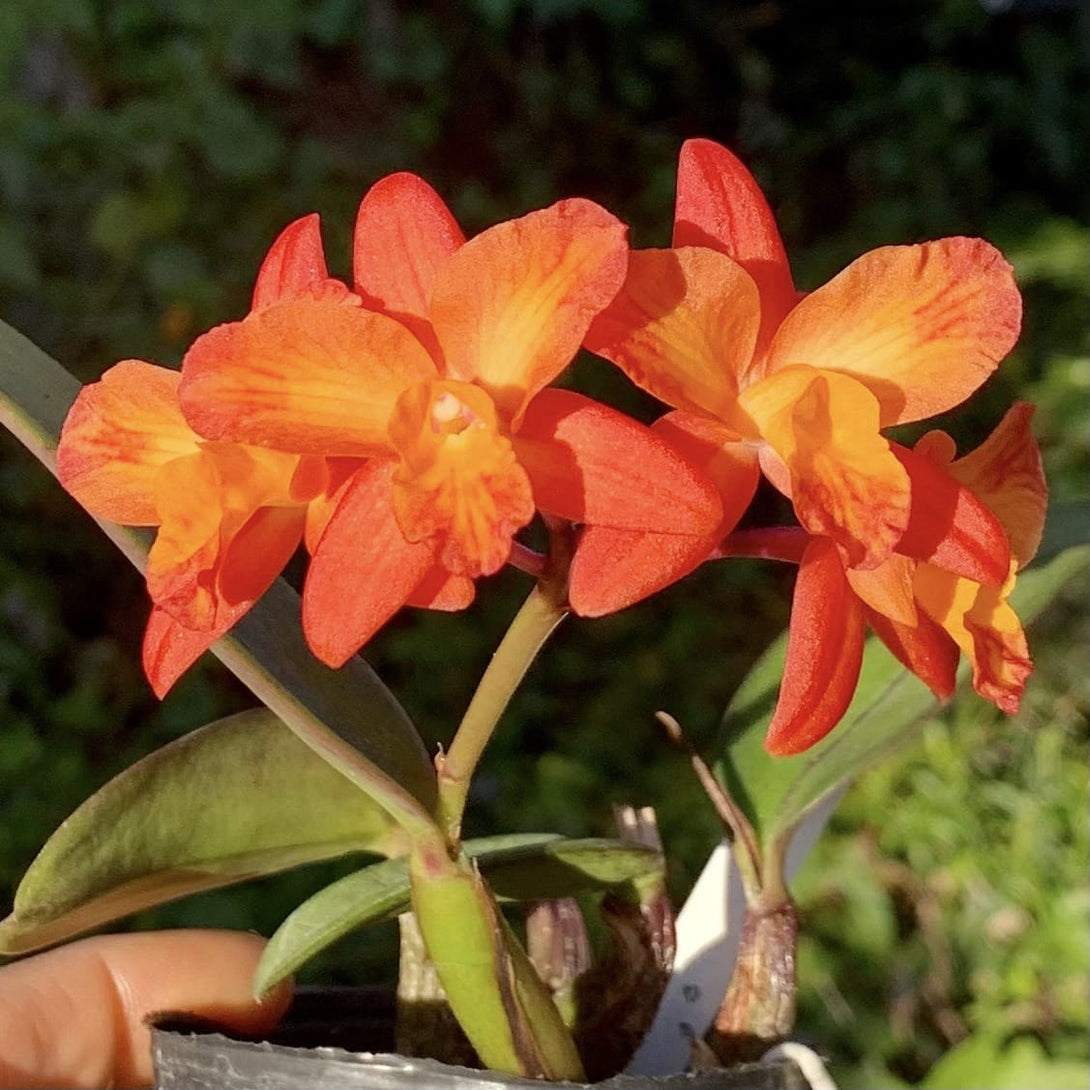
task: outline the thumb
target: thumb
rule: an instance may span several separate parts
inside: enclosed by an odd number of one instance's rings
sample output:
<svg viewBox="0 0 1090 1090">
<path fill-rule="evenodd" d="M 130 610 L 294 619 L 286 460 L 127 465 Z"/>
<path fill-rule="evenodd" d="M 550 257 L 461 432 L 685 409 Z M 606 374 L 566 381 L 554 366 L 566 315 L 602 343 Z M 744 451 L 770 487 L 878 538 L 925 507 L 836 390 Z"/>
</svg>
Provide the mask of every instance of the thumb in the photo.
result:
<svg viewBox="0 0 1090 1090">
<path fill-rule="evenodd" d="M 241 1032 L 262 1033 L 275 1025 L 290 1000 L 290 986 L 279 987 L 261 1002 L 252 998 L 251 981 L 265 941 L 255 935 L 226 931 L 183 930 L 97 936 L 0 968 L 0 1087 L 131 1087 L 151 1084 L 150 1032 L 144 1022 L 149 1015 L 166 1012 L 193 1013 Z"/>
</svg>

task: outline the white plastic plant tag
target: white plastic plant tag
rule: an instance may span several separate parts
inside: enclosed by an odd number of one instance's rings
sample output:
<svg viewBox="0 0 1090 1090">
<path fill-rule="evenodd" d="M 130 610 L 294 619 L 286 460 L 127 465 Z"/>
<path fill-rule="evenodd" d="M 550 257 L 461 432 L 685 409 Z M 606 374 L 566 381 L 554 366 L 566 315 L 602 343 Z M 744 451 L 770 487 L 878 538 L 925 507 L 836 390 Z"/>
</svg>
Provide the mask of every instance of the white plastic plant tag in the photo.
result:
<svg viewBox="0 0 1090 1090">
<path fill-rule="evenodd" d="M 724 839 L 715 848 L 676 919 L 676 952 L 674 969 L 654 1021 L 626 1069 L 628 1073 L 653 1076 L 672 1074 L 689 1069 L 693 1040 L 702 1040 L 714 1019 L 723 998 L 733 970 L 745 908 L 745 897 L 738 868 L 733 862 L 729 845 Z M 786 877 L 789 882 L 806 857 L 843 794 L 843 787 L 821 802 L 802 822 L 789 844 L 785 865 Z"/>
</svg>

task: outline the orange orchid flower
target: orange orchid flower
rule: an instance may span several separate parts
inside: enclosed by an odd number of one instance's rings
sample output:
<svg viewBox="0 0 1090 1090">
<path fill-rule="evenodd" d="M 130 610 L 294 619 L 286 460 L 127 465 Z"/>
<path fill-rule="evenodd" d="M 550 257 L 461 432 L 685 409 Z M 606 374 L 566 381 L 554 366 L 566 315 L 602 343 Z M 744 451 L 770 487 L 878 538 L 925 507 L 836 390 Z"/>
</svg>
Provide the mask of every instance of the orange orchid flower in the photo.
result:
<svg viewBox="0 0 1090 1090">
<path fill-rule="evenodd" d="M 744 511 L 761 470 L 793 503 L 798 520 L 809 533 L 834 540 L 855 569 L 875 568 L 889 556 L 910 522 L 910 478 L 880 429 L 933 415 L 959 404 L 988 377 L 1014 344 L 1020 327 L 1021 303 L 1009 266 L 992 246 L 980 239 L 958 238 L 872 250 L 808 296 L 797 292 L 773 216 L 754 178 L 728 150 L 707 140 L 689 140 L 681 151 L 672 249 L 633 251 L 625 284 L 612 304 L 593 322 L 586 347 L 619 365 L 635 383 L 676 409 L 662 426 L 719 463 L 715 471 L 731 512 Z M 678 551 L 600 534 L 586 546 L 583 564 L 595 576 L 615 548 L 626 557 L 625 571 L 614 570 L 614 588 L 597 582 L 598 595 L 577 584 L 575 599 L 587 612 L 604 612 L 623 604 L 631 567 L 652 590 L 693 569 L 700 561 L 700 542 Z"/>
<path fill-rule="evenodd" d="M 972 666 L 974 689 L 1006 713 L 1016 712 L 1032 665 L 1021 624 L 1008 601 L 1017 574 L 1035 555 L 1043 528 L 1047 496 L 1038 447 L 1030 429 L 1033 406 L 1018 402 L 979 448 L 955 460 L 953 439 L 941 431 L 927 433 L 911 451 L 894 447 L 912 482 L 913 525 L 890 557 L 872 570 L 851 569 L 835 542 L 796 530 L 742 532 L 724 544 L 724 555 L 768 555 L 799 563 L 781 693 L 765 743 L 771 753 L 785 755 L 802 752 L 824 737 L 842 717 L 852 699 L 862 662 L 865 622 L 901 661 L 943 700 L 953 695 L 959 654 L 964 653 Z"/>
<path fill-rule="evenodd" d="M 344 485 L 312 558 L 304 589 L 304 626 L 310 647 L 326 664 L 341 665 L 405 603 L 457 609 L 473 600 L 473 579 L 496 571 L 511 558 L 515 536 L 539 510 L 570 522 L 690 536 L 705 535 L 722 520 L 715 486 L 670 446 L 625 415 L 573 392 L 546 387 L 570 363 L 594 317 L 611 301 L 624 280 L 628 253 L 623 224 L 593 202 L 574 198 L 491 228 L 467 242 L 436 191 L 412 174 L 396 174 L 379 181 L 361 202 L 354 238 L 354 289 L 363 306 L 349 307 L 334 299 L 292 298 L 200 337 L 185 358 L 180 400 L 189 423 L 206 438 L 251 443 L 292 454 L 366 458 Z"/>
<path fill-rule="evenodd" d="M 144 638 L 144 669 L 157 696 L 163 697 L 180 675 L 246 612 L 275 579 L 309 530 L 312 537 L 345 466 L 315 458 L 284 454 L 254 446 L 206 440 L 194 432 L 183 417 L 178 396 L 180 373 L 139 360 L 125 360 L 108 369 L 99 381 L 81 389 L 66 419 L 58 447 L 58 474 L 63 485 L 93 516 L 126 525 L 158 528 L 148 556 L 146 577 L 153 608 Z M 347 288 L 328 278 L 314 216 L 285 229 L 271 249 L 257 277 L 253 299 L 254 313 L 290 298 L 350 299 Z"/>
</svg>

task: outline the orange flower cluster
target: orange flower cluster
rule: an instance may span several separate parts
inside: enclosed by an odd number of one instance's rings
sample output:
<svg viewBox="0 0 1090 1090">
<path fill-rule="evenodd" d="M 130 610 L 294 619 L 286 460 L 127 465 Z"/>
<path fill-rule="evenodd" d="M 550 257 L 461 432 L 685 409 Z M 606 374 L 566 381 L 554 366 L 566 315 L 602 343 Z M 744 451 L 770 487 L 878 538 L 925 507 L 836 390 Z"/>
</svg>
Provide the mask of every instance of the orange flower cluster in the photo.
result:
<svg viewBox="0 0 1090 1090">
<path fill-rule="evenodd" d="M 178 372 L 133 359 L 118 364 L 79 394 L 58 449 L 61 481 L 94 515 L 120 523 L 159 527 L 146 573 L 153 606 L 145 641 L 145 670 L 159 695 L 260 597 L 302 543 L 309 554 L 302 619 L 311 650 L 329 666 L 341 665 L 404 605 L 455 611 L 472 602 L 476 579 L 511 563 L 534 569 L 517 536 L 538 514 L 577 531 L 568 598 L 574 612 L 595 617 L 624 607 L 683 577 L 703 562 L 731 555 L 768 556 L 799 563 L 785 678 L 767 744 L 773 753 L 796 753 L 821 739 L 844 713 L 859 675 L 865 622 L 942 698 L 951 695 L 959 653 L 970 657 L 976 690 L 1005 710 L 1015 710 L 1031 665 L 1020 625 L 1006 601 L 1018 569 L 1030 559 L 1040 537 L 1046 494 L 1028 406 L 1018 404 L 981 448 L 958 460 L 945 434 L 929 433 L 910 451 L 881 434 L 891 425 L 928 418 L 965 400 L 992 372 L 1017 339 L 1021 302 L 1008 264 L 983 240 L 960 238 L 873 250 L 808 296 L 797 291 L 773 217 L 754 179 L 727 150 L 697 139 L 682 147 L 673 248 L 630 251 L 623 223 L 592 201 L 571 198 L 466 239 L 435 190 L 411 174 L 381 179 L 363 198 L 355 227 L 352 287 L 328 274 L 316 215 L 301 219 L 282 232 L 260 268 L 249 315 L 198 337 Z M 673 409 L 649 428 L 597 401 L 552 385 L 582 346 L 604 357 Z M 736 530 L 763 475 L 793 503 L 798 526 Z"/>
</svg>

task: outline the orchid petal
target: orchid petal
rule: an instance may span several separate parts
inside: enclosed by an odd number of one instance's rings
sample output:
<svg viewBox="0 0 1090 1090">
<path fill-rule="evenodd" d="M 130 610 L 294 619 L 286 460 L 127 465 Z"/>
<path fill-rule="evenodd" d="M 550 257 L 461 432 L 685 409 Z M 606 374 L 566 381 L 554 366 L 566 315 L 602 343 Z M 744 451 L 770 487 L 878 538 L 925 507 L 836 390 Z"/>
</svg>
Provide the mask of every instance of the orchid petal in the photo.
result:
<svg viewBox="0 0 1090 1090">
<path fill-rule="evenodd" d="M 656 422 L 650 429 L 707 474 L 718 490 L 723 514 L 713 532 L 700 534 L 648 533 L 594 525 L 585 526 L 578 543 L 569 573 L 569 600 L 575 613 L 585 616 L 600 616 L 627 607 L 684 577 L 706 561 L 725 535 L 732 531 L 751 501 L 760 475 L 753 449 L 733 441 L 724 427 L 706 418 L 675 411 Z"/>
<path fill-rule="evenodd" d="M 918 611 L 914 624 L 906 624 L 868 608 L 865 613 L 867 621 L 886 646 L 903 665 L 923 681 L 940 700 L 948 700 L 955 692 L 957 668 L 960 654 L 958 646 L 945 630 L 922 611 Z"/>
<path fill-rule="evenodd" d="M 974 493 L 955 479 L 947 468 L 916 452 L 893 444 L 893 452 L 910 476 L 912 497 L 909 521 L 897 546 L 898 552 L 982 584 L 1001 585 L 1007 577 L 1010 563 L 1010 546 L 1000 520 Z"/>
<path fill-rule="evenodd" d="M 623 282 L 627 258 L 626 229 L 615 217 L 589 200 L 570 199 L 512 221 L 501 223 L 470 240 L 452 256 L 434 286 L 430 309 L 432 323 L 443 350 L 447 377 L 482 384 L 516 429 L 526 402 L 561 372 L 576 354 L 592 318 L 610 302 Z"/>
<path fill-rule="evenodd" d="M 435 564 L 435 550 L 428 544 L 406 542 L 391 507 L 391 479 L 395 463 L 374 461 L 366 463 L 352 479 L 315 550 L 304 584 L 302 618 L 307 642 L 316 656 L 330 667 L 340 667 L 403 606 Z"/>
<path fill-rule="evenodd" d="M 471 605 L 475 597 L 475 585 L 472 579 L 459 575 L 453 575 L 439 565 L 435 565 L 425 576 L 410 595 L 406 603 L 409 606 L 447 612 L 461 611 Z"/>
<path fill-rule="evenodd" d="M 523 425 L 513 441 L 518 458 L 531 478 L 537 507 L 570 521 L 633 530 L 688 535 L 714 532 L 722 520 L 722 506 L 713 483 L 683 455 L 649 428 L 603 404 L 571 391 L 550 388 L 541 392 L 529 405 Z"/>
<path fill-rule="evenodd" d="M 917 623 L 918 615 L 913 594 L 913 578 L 915 562 L 906 557 L 894 553 L 875 568 L 867 570 L 848 568 L 845 574 L 854 593 L 873 611 L 903 626 L 911 626 Z"/>
<path fill-rule="evenodd" d="M 437 279 L 453 253 L 465 243 L 464 235 L 443 200 L 428 183 L 414 174 L 400 172 L 381 179 L 365 195 L 359 207 L 354 234 L 354 282 L 367 308 L 391 315 L 411 330 L 438 361 L 440 352 L 430 321 L 429 304 Z"/>
<path fill-rule="evenodd" d="M 508 559 L 514 534 L 532 520 L 535 510 L 529 479 L 518 462 L 510 440 L 499 430 L 496 409 L 486 392 L 473 384 L 438 380 L 413 386 L 399 400 L 389 426 L 390 441 L 402 458 L 393 476 L 393 510 L 407 541 L 434 541 L 439 549 L 440 564 L 451 572 L 472 577 L 496 572 Z"/>
<path fill-rule="evenodd" d="M 949 471 L 972 491 L 1000 521 L 1010 542 L 1011 553 L 1020 569 L 1026 566 L 1036 553 L 1043 532 L 1048 496 L 1039 447 L 1030 429 L 1034 408 L 1026 402 L 1013 404 L 993 433 L 978 448 L 949 465 Z"/>
<path fill-rule="evenodd" d="M 342 294 L 348 294 L 343 284 L 329 279 L 320 232 L 320 217 L 312 213 L 295 221 L 282 231 L 271 247 L 262 264 L 255 282 L 251 310 L 256 311 L 285 300 L 320 293 L 323 289 Z"/>
<path fill-rule="evenodd" d="M 919 565 L 915 580 L 915 589 L 918 603 L 955 641 L 972 663 L 974 689 L 1005 713 L 1013 714 L 1018 710 L 1027 680 L 1033 668 L 1021 623 L 1006 599 L 1015 582 L 1013 571 L 1002 588 L 983 586 L 970 580 L 957 577 L 931 565 Z"/>
<path fill-rule="evenodd" d="M 638 385 L 671 406 L 723 416 L 733 402 L 751 364 L 760 322 L 760 303 L 757 288 L 750 276 L 731 259 L 710 249 L 688 248 L 676 250 L 644 250 L 631 252 L 627 277 L 616 299 L 592 322 L 585 341 L 586 348 L 616 363 Z"/>
<path fill-rule="evenodd" d="M 852 375 L 867 385 L 881 403 L 881 426 L 927 418 L 959 404 L 988 378 L 1017 340 L 1021 318 L 1021 300 L 1009 265 L 995 248 L 980 239 L 948 238 L 920 245 L 883 247 L 863 255 L 838 275 L 802 300 L 786 318 L 770 346 L 768 371 L 799 363 Z"/>
<path fill-rule="evenodd" d="M 799 521 L 811 534 L 833 538 L 846 552 L 850 567 L 874 567 L 889 555 L 909 522 L 909 477 L 879 432 L 878 401 L 863 385 L 845 375 L 803 367 L 790 367 L 773 374 L 741 393 L 738 410 L 756 428 L 790 473 L 790 493 Z M 774 467 L 770 467 L 774 483 L 780 484 Z M 745 418 L 738 421 L 739 431 L 747 426 Z M 762 451 L 762 465 L 768 456 Z"/>
<path fill-rule="evenodd" d="M 765 739 L 765 749 L 776 757 L 798 754 L 816 744 L 836 726 L 851 702 L 861 669 L 864 638 L 864 610 L 848 584 L 837 545 L 826 538 L 816 538 L 808 545 L 799 568 L 792 606 L 783 679 L 778 702 Z"/>
<path fill-rule="evenodd" d="M 162 525 L 148 554 L 147 579 L 150 597 L 187 628 L 201 632 L 218 626 L 223 611 L 245 601 L 252 603 L 264 592 L 288 562 L 301 540 L 306 516 L 304 507 L 289 500 L 292 473 L 298 461 L 295 457 L 237 445 L 211 445 L 200 453 L 169 462 L 156 479 L 157 507 Z"/>
<path fill-rule="evenodd" d="M 312 298 L 301 298 L 270 306 L 240 322 L 221 325 L 196 340 L 185 357 L 180 395 L 186 417 L 197 432 L 209 438 L 248 443 L 304 454 L 361 456 L 387 450 L 386 425 L 396 400 L 405 388 L 435 373 L 434 364 L 421 344 L 395 320 L 351 305 Z"/>
<path fill-rule="evenodd" d="M 162 700 L 177 681 L 217 639 L 224 634 L 245 612 L 247 607 L 238 607 L 236 615 L 225 614 L 216 628 L 203 631 L 188 629 L 161 607 L 154 605 L 145 631 L 142 654 L 144 671 L 156 696 Z"/>
<path fill-rule="evenodd" d="M 64 422 L 57 453 L 58 474 L 63 487 L 96 517 L 128 525 L 158 525 L 159 519 L 155 505 L 155 479 L 160 469 L 173 459 L 197 453 L 199 439 L 183 418 L 178 402 L 179 373 L 138 360 L 125 360 L 108 369 L 98 382 L 82 387 Z"/>
<path fill-rule="evenodd" d="M 778 325 L 794 305 L 797 298 L 785 249 L 773 215 L 759 186 L 747 168 L 726 148 L 707 139 L 690 139 L 683 144 L 679 158 L 673 247 L 696 246 L 709 247 L 726 255 L 747 271 L 759 289 L 762 315 L 761 344 L 766 344 Z"/>
</svg>

